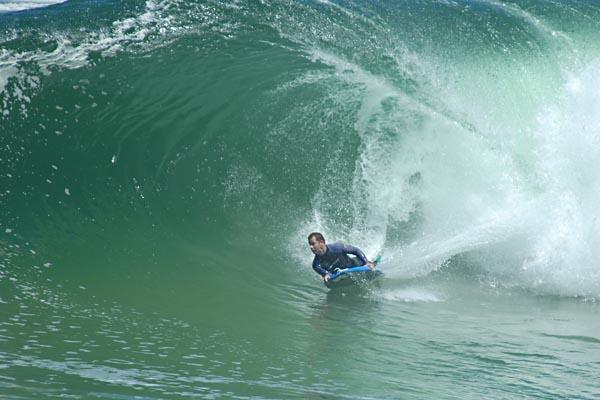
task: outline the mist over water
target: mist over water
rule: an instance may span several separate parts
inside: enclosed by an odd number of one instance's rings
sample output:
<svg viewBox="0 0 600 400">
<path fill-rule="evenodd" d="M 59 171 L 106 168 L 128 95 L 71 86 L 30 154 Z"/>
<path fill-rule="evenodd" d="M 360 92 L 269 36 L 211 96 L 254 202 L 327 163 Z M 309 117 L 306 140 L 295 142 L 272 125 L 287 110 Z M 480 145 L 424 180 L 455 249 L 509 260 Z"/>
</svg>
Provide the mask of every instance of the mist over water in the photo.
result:
<svg viewBox="0 0 600 400">
<path fill-rule="evenodd" d="M 599 157 L 600 147 L 600 8 L 593 2 L 482 1 L 466 2 L 203 1 L 153 0 L 145 2 L 29 2 L 18 9 L 0 0 L 0 344 L 0 393 L 8 398 L 71 397 L 78 398 L 452 398 L 597 398 L 599 344 L 597 299 L 600 295 Z M 384 277 L 377 285 L 343 293 L 327 292 L 311 269 L 306 235 L 320 230 L 329 241 L 341 240 L 360 246 L 371 259 L 382 253 Z"/>
</svg>

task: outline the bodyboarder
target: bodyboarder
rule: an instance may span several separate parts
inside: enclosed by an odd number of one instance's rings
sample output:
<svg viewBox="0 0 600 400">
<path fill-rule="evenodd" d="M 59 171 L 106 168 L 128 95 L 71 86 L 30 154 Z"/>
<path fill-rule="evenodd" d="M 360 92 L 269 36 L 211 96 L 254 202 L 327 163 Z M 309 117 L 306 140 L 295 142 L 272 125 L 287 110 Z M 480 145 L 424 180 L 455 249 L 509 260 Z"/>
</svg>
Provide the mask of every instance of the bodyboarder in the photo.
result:
<svg viewBox="0 0 600 400">
<path fill-rule="evenodd" d="M 339 242 L 331 244 L 326 244 L 324 236 L 318 232 L 314 232 L 308 235 L 308 242 L 311 250 L 315 256 L 312 263 L 313 270 L 319 274 L 323 279 L 324 283 L 327 283 L 332 274 L 337 270 L 357 266 L 367 265 L 372 271 L 375 269 L 375 264 L 367 259 L 364 253 L 357 247 Z"/>
</svg>

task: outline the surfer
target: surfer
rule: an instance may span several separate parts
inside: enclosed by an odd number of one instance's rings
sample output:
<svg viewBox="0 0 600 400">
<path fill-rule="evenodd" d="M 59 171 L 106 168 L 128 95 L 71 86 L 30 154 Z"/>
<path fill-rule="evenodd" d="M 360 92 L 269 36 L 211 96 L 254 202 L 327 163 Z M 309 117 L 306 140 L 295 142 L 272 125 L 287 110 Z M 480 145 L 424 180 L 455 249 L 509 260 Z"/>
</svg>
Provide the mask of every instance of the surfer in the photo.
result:
<svg viewBox="0 0 600 400">
<path fill-rule="evenodd" d="M 326 244 L 324 236 L 318 232 L 313 232 L 308 237 L 308 242 L 311 250 L 315 255 L 312 265 L 313 270 L 322 276 L 324 282 L 327 283 L 331 275 L 336 270 L 350 267 L 367 265 L 373 271 L 375 268 L 375 264 L 367 259 L 364 253 L 358 248 L 341 242 L 337 242 L 332 244 Z"/>
</svg>

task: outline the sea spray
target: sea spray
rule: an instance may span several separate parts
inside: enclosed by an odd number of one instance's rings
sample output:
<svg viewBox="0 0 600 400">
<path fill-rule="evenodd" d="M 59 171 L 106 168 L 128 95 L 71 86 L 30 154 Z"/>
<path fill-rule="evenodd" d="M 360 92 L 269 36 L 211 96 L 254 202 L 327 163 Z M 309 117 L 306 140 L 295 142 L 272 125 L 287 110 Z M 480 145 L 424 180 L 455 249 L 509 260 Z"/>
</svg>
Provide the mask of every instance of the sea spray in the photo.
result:
<svg viewBox="0 0 600 400">
<path fill-rule="evenodd" d="M 11 398 L 67 397 L 80 398 L 404 398 L 597 398 L 599 340 L 597 253 L 597 89 L 600 9 L 592 2 L 411 1 L 401 2 L 329 1 L 80 1 L 15 13 L 0 13 L 0 215 L 0 396 Z M 321 230 L 329 241 L 342 240 L 361 247 L 371 258 L 382 252 L 383 279 L 367 291 L 334 293 L 311 271 L 306 235 Z"/>
</svg>

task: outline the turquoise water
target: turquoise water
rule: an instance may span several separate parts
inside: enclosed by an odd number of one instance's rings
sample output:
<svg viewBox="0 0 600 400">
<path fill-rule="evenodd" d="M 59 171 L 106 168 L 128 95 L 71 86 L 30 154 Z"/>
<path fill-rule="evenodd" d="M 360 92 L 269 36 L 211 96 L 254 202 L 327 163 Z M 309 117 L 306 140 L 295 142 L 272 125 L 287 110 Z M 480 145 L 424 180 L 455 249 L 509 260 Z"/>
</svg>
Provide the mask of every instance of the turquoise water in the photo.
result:
<svg viewBox="0 0 600 400">
<path fill-rule="evenodd" d="M 520 399 L 596 399 L 600 397 L 600 269 L 600 173 L 600 7 L 597 2 L 483 1 L 338 2 L 334 1 L 41 1 L 0 3 L 0 397 L 12 399 L 65 398 L 155 399 L 171 398 Z M 306 235 L 318 229 L 329 241 L 343 240 L 361 247 L 371 257 L 382 253 L 384 277 L 374 286 L 329 292 L 311 269 Z"/>
</svg>

